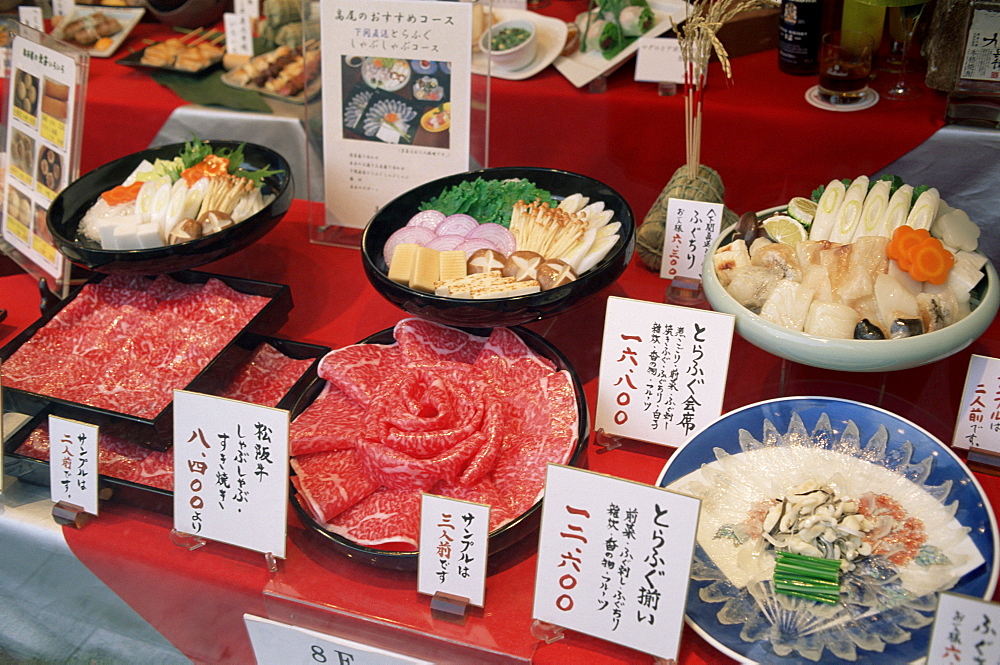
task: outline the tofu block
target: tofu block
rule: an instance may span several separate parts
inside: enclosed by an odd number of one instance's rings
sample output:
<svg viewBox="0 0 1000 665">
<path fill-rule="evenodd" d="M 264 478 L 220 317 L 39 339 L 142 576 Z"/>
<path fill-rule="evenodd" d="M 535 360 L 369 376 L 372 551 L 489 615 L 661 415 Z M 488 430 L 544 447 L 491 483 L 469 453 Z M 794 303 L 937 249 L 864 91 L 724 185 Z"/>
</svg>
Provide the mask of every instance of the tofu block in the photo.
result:
<svg viewBox="0 0 1000 665">
<path fill-rule="evenodd" d="M 439 251 L 422 247 L 418 247 L 415 254 L 413 271 L 410 280 L 409 288 L 433 294 L 435 290 L 435 282 L 439 281 Z"/>
<path fill-rule="evenodd" d="M 419 246 L 412 243 L 404 243 L 396 246 L 393 252 L 389 268 L 388 275 L 389 279 L 395 282 L 408 286 L 412 275 L 416 252 Z"/>
<path fill-rule="evenodd" d="M 445 281 L 460 278 L 466 276 L 466 255 L 464 251 L 460 250 L 448 250 L 439 252 L 439 277 L 440 281 Z"/>
<path fill-rule="evenodd" d="M 159 225 L 155 223 L 147 223 L 136 226 L 136 242 L 141 249 L 147 249 L 164 246 L 161 238 Z"/>
</svg>

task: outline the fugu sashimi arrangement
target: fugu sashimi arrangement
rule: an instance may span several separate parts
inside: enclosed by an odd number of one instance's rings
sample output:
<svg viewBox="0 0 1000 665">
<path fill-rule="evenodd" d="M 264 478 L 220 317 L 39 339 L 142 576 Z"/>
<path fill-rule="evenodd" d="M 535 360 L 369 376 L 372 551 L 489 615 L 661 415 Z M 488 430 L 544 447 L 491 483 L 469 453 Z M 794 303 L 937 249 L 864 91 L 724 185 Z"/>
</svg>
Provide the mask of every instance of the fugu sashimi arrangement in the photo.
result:
<svg viewBox="0 0 1000 665">
<path fill-rule="evenodd" d="M 484 299 L 532 294 L 567 284 L 599 264 L 619 240 L 620 223 L 602 201 L 592 201 L 577 192 L 559 199 L 524 179 L 497 181 L 478 179 L 461 183 L 422 205 L 421 209 L 387 239 L 383 251 L 389 278 L 413 289 L 445 297 L 473 299 Z"/>
<path fill-rule="evenodd" d="M 139 250 L 178 244 L 218 232 L 247 219 L 265 208 L 276 196 L 268 191 L 263 179 L 280 172 L 266 168 L 252 171 L 243 170 L 243 144 L 235 149 L 212 146 L 205 142 L 192 140 L 172 159 L 145 160 L 119 185 L 103 193 L 83 217 L 79 228 L 81 235 L 108 250 Z"/>
<path fill-rule="evenodd" d="M 393 344 L 358 344 L 331 351 L 320 363 L 317 374 L 328 382 L 314 401 L 292 422 L 289 435 L 293 481 L 301 506 L 326 529 L 359 545 L 408 551 L 418 547 L 420 495 L 425 492 L 492 505 L 490 527 L 494 531 L 520 516 L 541 499 L 547 463 L 569 463 L 579 441 L 581 426 L 576 384 L 569 371 L 557 369 L 552 361 L 531 349 L 514 330 L 496 327 L 487 338 L 420 319 L 404 319 L 393 328 Z"/>
<path fill-rule="evenodd" d="M 730 243 L 720 247 L 713 256 L 713 266 L 724 289 L 743 306 L 778 325 L 819 337 L 874 340 L 903 338 L 939 330 L 964 318 L 979 304 L 975 289 L 983 278 L 987 259 L 978 249 L 979 227 L 961 210 L 948 206 L 934 187 L 913 187 L 890 175 L 874 181 L 863 175 L 853 180 L 835 180 L 813 193 L 813 200 L 795 196 L 785 210 L 760 220 L 753 212 L 743 215 Z"/>
</svg>

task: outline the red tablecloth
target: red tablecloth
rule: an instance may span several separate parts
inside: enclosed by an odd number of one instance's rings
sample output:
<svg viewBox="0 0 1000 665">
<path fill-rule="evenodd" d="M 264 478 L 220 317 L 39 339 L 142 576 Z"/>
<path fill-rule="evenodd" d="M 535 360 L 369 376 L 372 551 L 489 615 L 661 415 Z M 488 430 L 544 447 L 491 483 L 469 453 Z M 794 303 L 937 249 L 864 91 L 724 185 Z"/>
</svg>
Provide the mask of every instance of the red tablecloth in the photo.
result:
<svg viewBox="0 0 1000 665">
<path fill-rule="evenodd" d="M 547 663 L 647 662 L 649 657 L 574 633 L 548 646 L 534 641 L 528 633 L 535 550 L 530 538 L 495 561 L 488 585 L 487 607 L 461 627 L 431 619 L 410 575 L 370 569 L 328 551 L 291 519 L 288 557 L 274 576 L 266 570 L 263 558 L 225 545 L 211 544 L 191 552 L 171 544 L 169 517 L 113 502 L 86 528 L 65 533 L 78 558 L 195 662 L 251 663 L 251 649 L 242 623 L 242 613 L 285 615 L 305 625 L 332 626 L 331 617 L 380 624 L 487 646 Z M 942 125 L 944 100 L 932 91 L 916 102 L 882 102 L 859 113 L 833 113 L 809 107 L 803 93 L 814 81 L 779 74 L 772 51 L 734 59 L 735 82 L 728 84 L 713 65 L 704 111 L 702 162 L 719 170 L 727 187 L 727 205 L 738 211 L 771 207 L 831 179 L 876 172 L 923 141 Z M 595 95 L 575 88 L 551 67 L 529 81 L 493 81 L 490 164 L 545 166 L 581 172 L 607 182 L 626 196 L 640 220 L 672 173 L 684 162 L 682 97 L 657 97 L 655 84 L 633 82 L 631 63 L 609 77 L 607 92 Z M 204 269 L 290 285 L 295 306 L 281 336 L 340 347 L 393 324 L 403 315 L 374 292 L 363 276 L 356 251 L 309 244 L 307 203 L 296 202 L 286 219 L 260 243 Z M 950 440 L 970 353 L 997 354 L 1000 334 L 996 324 L 970 348 L 932 366 L 889 374 L 856 375 L 810 369 L 781 360 L 735 339 L 725 403 L 727 410 L 763 399 L 794 394 L 841 396 L 881 405 Z M 92 60 L 82 167 L 84 171 L 145 146 L 181 100 L 140 71 L 98 59 Z M 594 404 L 604 301 L 609 294 L 662 302 L 665 283 L 635 260 L 616 285 L 589 304 L 558 318 L 531 325 L 564 352 L 586 383 L 587 399 Z M 591 446 L 585 463 L 594 470 L 647 483 L 654 482 L 670 449 L 632 442 L 606 454 Z M 14 274 L 0 277 L 0 307 L 10 310 L 8 320 L 0 325 L 0 344 L 37 319 L 37 300 L 31 278 Z M 725 660 L 690 629 L 684 631 L 682 663 L 719 663 Z M 162 26 L 141 24 L 129 42 L 164 34 Z M 1000 482 L 989 476 L 979 476 L 992 500 L 1000 497 Z M 552 6 L 572 13 L 572 2 Z M 302 606 L 281 598 L 304 598 Z"/>
<path fill-rule="evenodd" d="M 535 641 L 529 632 L 535 560 L 533 537 L 500 555 L 491 565 L 485 610 L 473 613 L 463 627 L 430 617 L 428 601 L 417 594 L 411 574 L 372 569 L 331 551 L 292 518 L 289 529 L 288 556 L 274 576 L 267 571 L 263 557 L 215 542 L 190 552 L 171 543 L 169 517 L 127 505 L 111 503 L 83 530 L 65 529 L 66 539 L 80 560 L 174 644 L 198 663 L 249 663 L 250 647 L 241 619 L 245 612 L 329 631 L 380 638 L 430 632 L 448 641 L 476 644 L 543 663 L 648 663 L 649 657 L 572 632 L 552 645 Z M 259 243 L 204 270 L 290 284 L 295 304 L 282 336 L 336 346 L 353 343 L 374 331 L 393 325 L 403 315 L 378 296 L 362 276 L 356 251 L 308 244 L 307 204 L 297 201 L 286 219 Z M 858 375 L 816 370 L 788 363 L 735 339 L 726 399 L 726 410 L 767 398 L 804 393 L 849 397 L 884 406 L 949 440 L 969 353 L 1000 353 L 1000 328 L 996 323 L 970 348 L 933 366 L 884 375 Z M 609 294 L 662 302 L 664 282 L 635 261 L 615 286 L 592 302 L 551 321 L 530 325 L 564 352 L 584 380 L 589 405 L 594 404 L 604 301 Z M 629 441 L 624 447 L 607 453 L 592 445 L 587 452 L 585 466 L 603 473 L 648 483 L 654 483 L 671 449 Z M 31 280 L 19 275 L 1 277 L 2 293 L 18 295 L 10 303 L 10 325 L 0 328 L 4 341 L 35 318 Z M 698 635 L 686 628 L 681 663 L 695 664 L 727 662 Z M 1000 500 L 1000 481 L 990 476 L 978 476 L 992 500 Z"/>
</svg>

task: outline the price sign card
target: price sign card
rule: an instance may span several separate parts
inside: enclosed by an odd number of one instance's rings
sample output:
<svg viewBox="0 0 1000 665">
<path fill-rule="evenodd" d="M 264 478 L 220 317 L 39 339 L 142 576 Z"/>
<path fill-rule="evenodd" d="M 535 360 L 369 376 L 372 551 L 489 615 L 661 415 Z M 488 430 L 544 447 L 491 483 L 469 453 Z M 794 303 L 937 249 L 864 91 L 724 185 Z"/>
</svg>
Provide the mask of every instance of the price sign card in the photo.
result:
<svg viewBox="0 0 1000 665">
<path fill-rule="evenodd" d="M 332 665 L 433 665 L 429 662 L 303 628 L 245 614 L 244 619 L 252 645 L 257 665 L 314 665 L 321 663 Z"/>
<path fill-rule="evenodd" d="M 44 24 L 43 11 L 41 7 L 25 6 L 18 6 L 18 12 L 19 22 L 40 32 L 44 32 Z"/>
<path fill-rule="evenodd" d="M 638 46 L 634 79 L 638 81 L 684 83 L 685 68 L 679 43 L 676 38 L 660 38 L 640 37 L 637 42 Z"/>
<path fill-rule="evenodd" d="M 250 14 L 241 14 L 226 12 L 224 16 L 224 26 L 226 37 L 226 50 L 229 54 L 252 56 L 254 55 L 252 20 Z"/>
<path fill-rule="evenodd" d="M 433 495 L 423 494 L 421 504 L 421 512 L 418 575 L 418 592 L 430 595 L 441 592 L 468 599 L 470 605 L 482 607 L 484 602 L 490 509 L 488 505 L 477 504 Z"/>
<path fill-rule="evenodd" d="M 52 11 L 54 16 L 69 17 L 75 12 L 75 2 L 72 0 L 52 0 Z"/>
<path fill-rule="evenodd" d="M 678 654 L 700 505 L 699 499 L 650 486 L 568 467 L 548 465 L 537 564 L 533 618 L 578 631 L 670 660 Z"/>
<path fill-rule="evenodd" d="M 1000 454 L 1000 359 L 973 354 L 970 359 L 963 395 L 951 444 L 957 448 L 984 451 Z"/>
<path fill-rule="evenodd" d="M 241 15 L 245 15 L 252 18 L 259 18 L 261 15 L 260 0 L 234 0 L 233 7 L 235 14 Z"/>
<path fill-rule="evenodd" d="M 669 199 L 666 218 L 660 277 L 672 279 L 677 277 L 693 279 L 700 281 L 702 266 L 706 254 L 718 231 L 724 208 L 723 204 L 675 199 Z"/>
<path fill-rule="evenodd" d="M 288 468 L 288 411 L 183 391 L 174 391 L 174 455 L 175 461 L 174 528 L 183 533 L 227 543 L 284 558 L 286 545 Z"/>
<path fill-rule="evenodd" d="M 938 606 L 926 662 L 944 665 L 977 665 L 1000 662 L 1000 605 L 975 598 L 953 593 L 939 593 Z"/>
<path fill-rule="evenodd" d="M 321 20 L 324 126 L 331 129 L 323 132 L 324 174 L 328 226 L 362 228 L 377 210 L 393 198 L 423 182 L 468 170 L 471 140 L 472 2 L 380 1 L 376 12 L 370 0 L 325 0 L 321 4 Z M 409 63 L 426 61 L 418 74 Z"/>
<path fill-rule="evenodd" d="M 680 446 L 695 432 L 713 421 L 721 414 L 735 320 L 731 315 L 658 303 L 611 297 L 608 300 L 602 345 L 595 427 L 611 434 L 665 445 Z"/>
<path fill-rule="evenodd" d="M 56 503 L 65 502 L 77 506 L 87 513 L 94 515 L 98 515 L 98 427 L 84 423 L 68 420 L 50 415 L 48 421 L 49 428 L 50 472 L 50 489 L 52 501 Z"/>
</svg>

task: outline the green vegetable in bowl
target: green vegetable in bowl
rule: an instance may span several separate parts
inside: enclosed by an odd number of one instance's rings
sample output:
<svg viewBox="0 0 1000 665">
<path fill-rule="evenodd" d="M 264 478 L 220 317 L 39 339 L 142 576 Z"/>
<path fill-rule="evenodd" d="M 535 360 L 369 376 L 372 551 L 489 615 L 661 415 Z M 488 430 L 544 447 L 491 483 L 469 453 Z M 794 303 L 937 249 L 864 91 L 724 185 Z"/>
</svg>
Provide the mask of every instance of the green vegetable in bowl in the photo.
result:
<svg viewBox="0 0 1000 665">
<path fill-rule="evenodd" d="M 490 222 L 509 227 L 511 215 L 514 205 L 520 200 L 527 202 L 537 201 L 552 203 L 552 193 L 537 187 L 532 183 L 523 179 L 501 180 L 485 180 L 477 177 L 475 180 L 461 182 L 422 204 L 420 210 L 437 210 L 447 215 L 462 213 L 470 215 L 482 224 Z"/>
<path fill-rule="evenodd" d="M 492 33 L 490 47 L 491 51 L 505 51 L 513 48 L 527 41 L 531 34 L 528 29 L 517 27 L 506 27 Z"/>
</svg>

